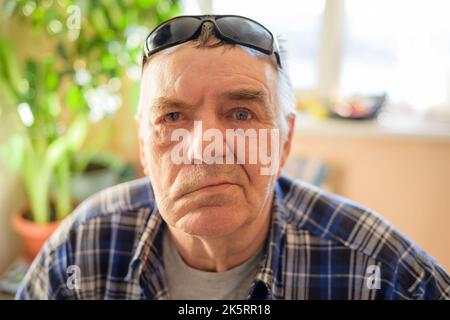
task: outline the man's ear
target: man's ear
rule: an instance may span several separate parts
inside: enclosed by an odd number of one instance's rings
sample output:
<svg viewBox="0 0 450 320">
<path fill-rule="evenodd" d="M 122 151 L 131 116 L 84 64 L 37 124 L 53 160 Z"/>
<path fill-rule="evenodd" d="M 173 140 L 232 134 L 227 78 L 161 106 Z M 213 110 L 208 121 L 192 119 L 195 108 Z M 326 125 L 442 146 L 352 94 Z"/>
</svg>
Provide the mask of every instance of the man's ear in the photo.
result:
<svg viewBox="0 0 450 320">
<path fill-rule="evenodd" d="M 284 143 L 282 149 L 280 164 L 280 167 L 278 173 L 278 178 L 281 174 L 282 170 L 283 169 L 285 165 L 291 150 L 291 147 L 294 134 L 295 130 L 295 125 L 296 115 L 297 114 L 293 113 L 288 116 L 287 115 L 288 128 L 288 132 Z"/>
</svg>

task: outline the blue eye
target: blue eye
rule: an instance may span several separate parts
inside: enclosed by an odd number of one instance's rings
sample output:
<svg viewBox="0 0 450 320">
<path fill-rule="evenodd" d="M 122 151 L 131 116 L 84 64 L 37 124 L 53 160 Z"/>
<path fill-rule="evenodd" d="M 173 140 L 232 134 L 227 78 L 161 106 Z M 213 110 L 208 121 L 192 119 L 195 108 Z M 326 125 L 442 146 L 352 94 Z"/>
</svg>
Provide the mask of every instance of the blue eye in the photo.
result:
<svg viewBox="0 0 450 320">
<path fill-rule="evenodd" d="M 251 113 L 246 110 L 238 110 L 234 112 L 234 119 L 238 121 L 244 121 L 252 119 Z"/>
<path fill-rule="evenodd" d="M 163 119 L 167 122 L 175 122 L 181 118 L 181 113 L 179 112 L 171 112 L 173 113 L 166 114 Z"/>
</svg>

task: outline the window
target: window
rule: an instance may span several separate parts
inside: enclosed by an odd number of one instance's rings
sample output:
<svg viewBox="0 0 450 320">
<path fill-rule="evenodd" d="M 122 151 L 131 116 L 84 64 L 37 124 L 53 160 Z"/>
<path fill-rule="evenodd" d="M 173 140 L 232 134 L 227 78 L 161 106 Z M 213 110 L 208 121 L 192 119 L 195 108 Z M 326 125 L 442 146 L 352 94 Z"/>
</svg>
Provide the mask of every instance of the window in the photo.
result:
<svg viewBox="0 0 450 320">
<path fill-rule="evenodd" d="M 295 90 L 333 94 L 337 93 L 343 96 L 387 92 L 391 104 L 401 104 L 409 106 L 420 114 L 437 106 L 450 116 L 450 25 L 448 18 L 450 4 L 449 0 L 318 0 L 277 0 L 185 0 L 185 13 L 190 14 L 210 13 L 231 14 L 238 14 L 250 17 L 260 22 L 287 41 L 286 46 L 289 56 L 289 70 Z"/>
<path fill-rule="evenodd" d="M 187 14 L 201 14 L 202 12 L 226 14 L 234 14 L 246 16 L 256 20 L 261 23 L 272 31 L 274 35 L 281 35 L 282 39 L 286 40 L 285 44 L 288 54 L 289 70 L 294 87 L 309 90 L 316 86 L 318 74 L 318 65 L 320 32 L 325 0 L 316 0 L 312 1 L 306 0 L 280 0 L 276 1 L 270 0 L 227 0 L 195 1 L 190 1 L 185 1 L 184 12 Z"/>
<path fill-rule="evenodd" d="M 346 0 L 345 25 L 341 78 L 341 89 L 343 93 L 348 94 L 358 92 L 367 93 L 383 91 L 387 91 L 392 102 L 405 103 L 409 104 L 419 111 L 444 103 L 450 104 L 450 25 L 449 21 L 450 3 L 445 0 L 426 0 L 416 1 L 398 0 L 394 1 L 382 0 L 373 1 L 367 0 Z"/>
</svg>

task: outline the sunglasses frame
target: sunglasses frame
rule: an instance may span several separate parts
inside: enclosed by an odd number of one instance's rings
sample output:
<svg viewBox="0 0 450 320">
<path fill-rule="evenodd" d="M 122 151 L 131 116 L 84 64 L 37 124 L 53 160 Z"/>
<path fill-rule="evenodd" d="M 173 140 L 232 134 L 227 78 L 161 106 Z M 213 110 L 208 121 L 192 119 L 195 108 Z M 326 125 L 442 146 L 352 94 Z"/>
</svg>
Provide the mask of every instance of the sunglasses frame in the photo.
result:
<svg viewBox="0 0 450 320">
<path fill-rule="evenodd" d="M 181 16 L 178 16 L 168 20 L 158 25 L 146 38 L 144 48 L 144 54 L 146 58 L 160 51 L 195 39 L 200 35 L 199 31 L 205 22 L 209 21 L 215 26 L 215 36 L 223 41 L 248 47 L 261 52 L 269 56 L 273 54 L 275 55 L 278 66 L 282 69 L 279 46 L 277 40 L 269 30 L 257 21 L 243 16 L 235 15 L 185 15 Z M 239 18 L 248 21 L 260 27 L 268 33 L 271 38 L 272 44 L 272 48 L 269 50 L 250 44 L 235 40 L 223 34 L 216 22 L 216 20 L 228 17 Z M 176 41 L 176 42 L 160 46 L 152 50 L 149 49 L 148 44 L 148 39 L 163 26 L 181 18 L 194 18 L 200 21 L 198 27 L 191 36 L 185 39 Z"/>
</svg>

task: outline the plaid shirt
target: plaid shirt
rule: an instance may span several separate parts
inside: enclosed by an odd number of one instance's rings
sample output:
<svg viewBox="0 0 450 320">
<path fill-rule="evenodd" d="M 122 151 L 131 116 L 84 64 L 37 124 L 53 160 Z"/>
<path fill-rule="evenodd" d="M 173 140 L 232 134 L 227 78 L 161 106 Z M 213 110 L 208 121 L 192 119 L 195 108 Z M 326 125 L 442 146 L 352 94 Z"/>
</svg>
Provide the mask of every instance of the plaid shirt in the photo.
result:
<svg viewBox="0 0 450 320">
<path fill-rule="evenodd" d="M 325 192 L 304 182 L 281 177 L 277 182 L 274 192 L 271 226 L 259 272 L 249 290 L 248 299 L 450 299 L 450 277 L 439 264 L 374 212 L 346 199 Z M 166 226 L 157 210 L 149 179 L 143 178 L 105 190 L 87 200 L 62 224 L 46 244 L 32 265 L 17 295 L 20 299 L 169 299 L 165 278 L 162 254 L 162 235 Z M 72 274 L 68 271 L 72 265 L 78 266 L 79 273 Z M 80 280 L 79 286 L 70 286 L 75 276 Z"/>
</svg>

